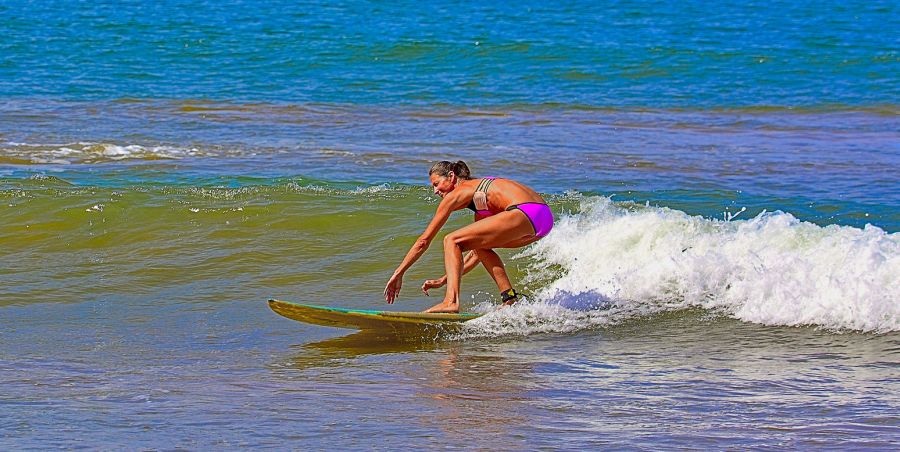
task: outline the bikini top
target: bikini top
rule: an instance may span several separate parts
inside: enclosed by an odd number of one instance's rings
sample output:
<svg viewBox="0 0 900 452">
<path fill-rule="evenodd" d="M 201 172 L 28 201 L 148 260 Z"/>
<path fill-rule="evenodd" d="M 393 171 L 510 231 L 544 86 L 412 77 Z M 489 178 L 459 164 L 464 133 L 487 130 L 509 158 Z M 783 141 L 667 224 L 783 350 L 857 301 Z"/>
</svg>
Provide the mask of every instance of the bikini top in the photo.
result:
<svg viewBox="0 0 900 452">
<path fill-rule="evenodd" d="M 478 215 L 487 216 L 494 215 L 488 208 L 487 201 L 487 191 L 492 183 L 497 177 L 486 177 L 481 180 L 474 193 L 473 198 L 468 207 Z"/>
</svg>

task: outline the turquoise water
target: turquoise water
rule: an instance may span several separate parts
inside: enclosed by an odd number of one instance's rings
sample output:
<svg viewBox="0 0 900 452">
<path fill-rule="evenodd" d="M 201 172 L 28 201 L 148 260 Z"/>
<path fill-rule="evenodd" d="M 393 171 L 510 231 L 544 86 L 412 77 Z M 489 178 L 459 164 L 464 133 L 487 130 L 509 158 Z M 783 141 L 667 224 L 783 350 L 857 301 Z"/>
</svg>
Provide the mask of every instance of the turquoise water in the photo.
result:
<svg viewBox="0 0 900 452">
<path fill-rule="evenodd" d="M 897 2 L 777 2 L 725 5 L 696 2 L 425 3 L 177 2 L 11 2 L 0 2 L 0 254 L 0 443 L 5 448 L 445 448 L 698 448 L 895 449 L 900 440 L 900 231 L 900 97 Z M 382 309 L 385 281 L 435 211 L 425 172 L 434 160 L 465 159 L 477 174 L 515 178 L 541 191 L 557 215 L 553 233 L 526 249 L 500 251 L 526 302 L 495 313 L 496 288 L 480 268 L 463 280 L 463 309 L 486 314 L 455 332 L 401 335 L 362 333 L 298 324 L 268 311 L 267 298 L 357 309 Z M 397 310 L 422 310 L 437 302 L 416 287 L 443 272 L 439 240 L 407 276 Z M 454 214 L 445 232 L 469 223 L 469 214 Z"/>
</svg>

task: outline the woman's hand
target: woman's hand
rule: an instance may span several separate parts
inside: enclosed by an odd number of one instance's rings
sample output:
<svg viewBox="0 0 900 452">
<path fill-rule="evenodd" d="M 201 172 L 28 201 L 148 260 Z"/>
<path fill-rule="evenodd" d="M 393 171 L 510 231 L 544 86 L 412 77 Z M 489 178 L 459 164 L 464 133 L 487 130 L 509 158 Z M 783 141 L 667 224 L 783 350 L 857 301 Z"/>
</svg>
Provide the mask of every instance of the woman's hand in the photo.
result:
<svg viewBox="0 0 900 452">
<path fill-rule="evenodd" d="M 442 287 L 446 284 L 446 278 L 440 278 L 438 279 L 433 279 L 425 281 L 421 288 L 425 295 L 429 297 L 428 290 L 430 289 Z"/>
<path fill-rule="evenodd" d="M 401 291 L 403 273 L 395 273 L 388 282 L 384 291 L 385 299 L 388 304 L 392 304 L 399 295 L 400 289 Z"/>
</svg>

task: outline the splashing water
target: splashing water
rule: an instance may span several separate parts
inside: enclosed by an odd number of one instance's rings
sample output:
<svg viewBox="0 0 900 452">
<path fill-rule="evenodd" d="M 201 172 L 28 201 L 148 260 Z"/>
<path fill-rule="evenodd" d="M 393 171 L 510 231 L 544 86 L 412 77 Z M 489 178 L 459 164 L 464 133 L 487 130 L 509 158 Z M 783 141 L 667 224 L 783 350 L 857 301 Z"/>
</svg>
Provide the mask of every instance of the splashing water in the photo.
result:
<svg viewBox="0 0 900 452">
<path fill-rule="evenodd" d="M 828 329 L 885 332 L 900 330 L 900 236 L 870 225 L 862 229 L 834 225 L 823 227 L 800 221 L 786 212 L 764 212 L 752 219 L 740 221 L 711 220 L 666 208 L 614 204 L 608 197 L 584 198 L 580 213 L 563 217 L 550 235 L 518 256 L 536 260 L 525 278 L 530 283 L 543 285 L 532 304 L 491 315 L 480 323 L 492 323 L 491 330 L 505 332 L 572 331 L 621 321 L 629 318 L 697 307 L 718 311 L 743 321 L 782 326 L 811 325 Z"/>
</svg>

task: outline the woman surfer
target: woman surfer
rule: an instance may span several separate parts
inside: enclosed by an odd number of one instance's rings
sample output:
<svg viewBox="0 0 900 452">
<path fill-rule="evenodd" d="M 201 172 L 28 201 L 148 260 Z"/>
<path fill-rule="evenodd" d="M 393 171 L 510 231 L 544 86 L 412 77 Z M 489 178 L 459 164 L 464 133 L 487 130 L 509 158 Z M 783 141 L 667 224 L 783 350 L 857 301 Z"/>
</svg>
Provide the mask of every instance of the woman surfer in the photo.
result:
<svg viewBox="0 0 900 452">
<path fill-rule="evenodd" d="M 529 187 L 510 179 L 491 177 L 473 179 L 467 165 L 462 161 L 455 162 L 441 161 L 430 167 L 429 178 L 435 194 L 439 195 L 442 199 L 431 222 L 413 245 L 388 282 L 384 291 L 386 301 L 391 304 L 399 295 L 404 274 L 425 252 L 452 212 L 469 207 L 475 212 L 475 222 L 445 235 L 443 242 L 446 275 L 439 279 L 426 281 L 422 287 L 423 292 L 447 284 L 447 290 L 443 301 L 425 311 L 458 313 L 461 277 L 481 262 L 498 286 L 504 304 L 512 304 L 517 298 L 501 260 L 493 248 L 517 248 L 533 243 L 549 233 L 553 225 L 553 213 L 540 195 Z M 463 257 L 465 250 L 470 252 Z"/>
</svg>

